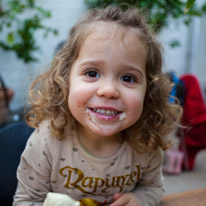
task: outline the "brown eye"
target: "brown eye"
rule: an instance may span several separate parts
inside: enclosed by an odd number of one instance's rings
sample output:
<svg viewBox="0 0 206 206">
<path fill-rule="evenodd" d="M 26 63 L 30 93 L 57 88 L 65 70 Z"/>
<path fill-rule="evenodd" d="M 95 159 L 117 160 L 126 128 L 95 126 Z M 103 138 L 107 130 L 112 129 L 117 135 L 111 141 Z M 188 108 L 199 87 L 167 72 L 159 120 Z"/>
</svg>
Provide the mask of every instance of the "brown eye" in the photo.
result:
<svg viewBox="0 0 206 206">
<path fill-rule="evenodd" d="M 135 78 L 131 75 L 130 75 L 126 74 L 128 75 L 124 75 L 121 77 L 121 81 L 129 83 L 132 83 L 137 82 Z"/>
<path fill-rule="evenodd" d="M 100 75 L 97 71 L 93 70 L 88 70 L 90 71 L 86 71 L 85 74 L 87 76 L 93 78 L 100 78 Z"/>
</svg>

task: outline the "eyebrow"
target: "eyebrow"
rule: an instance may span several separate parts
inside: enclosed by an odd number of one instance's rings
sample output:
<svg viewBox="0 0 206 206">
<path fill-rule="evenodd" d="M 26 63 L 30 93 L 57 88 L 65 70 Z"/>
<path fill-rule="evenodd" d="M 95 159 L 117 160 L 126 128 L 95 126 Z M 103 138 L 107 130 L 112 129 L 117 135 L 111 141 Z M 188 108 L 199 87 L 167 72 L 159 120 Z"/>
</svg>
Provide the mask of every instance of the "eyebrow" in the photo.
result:
<svg viewBox="0 0 206 206">
<path fill-rule="evenodd" d="M 144 75 L 142 71 L 143 70 L 138 67 L 130 65 L 124 65 L 124 67 L 125 67 L 129 70 L 130 70 L 140 73 L 140 74 L 143 78 Z"/>
<path fill-rule="evenodd" d="M 84 66 L 89 64 L 94 65 L 101 65 L 105 64 L 104 61 L 100 60 L 93 60 L 87 59 L 89 60 L 86 60 L 81 63 L 80 62 L 80 66 Z M 143 78 L 144 75 L 142 71 L 143 70 L 135 66 L 131 65 L 125 65 L 127 64 L 121 66 L 128 69 L 126 70 L 130 70 L 140 73 L 140 74 Z"/>
<path fill-rule="evenodd" d="M 87 61 L 82 61 L 84 62 L 80 63 L 80 66 L 83 66 L 89 64 L 97 65 L 101 65 L 104 64 L 104 61 L 100 60 L 85 60 Z"/>
</svg>

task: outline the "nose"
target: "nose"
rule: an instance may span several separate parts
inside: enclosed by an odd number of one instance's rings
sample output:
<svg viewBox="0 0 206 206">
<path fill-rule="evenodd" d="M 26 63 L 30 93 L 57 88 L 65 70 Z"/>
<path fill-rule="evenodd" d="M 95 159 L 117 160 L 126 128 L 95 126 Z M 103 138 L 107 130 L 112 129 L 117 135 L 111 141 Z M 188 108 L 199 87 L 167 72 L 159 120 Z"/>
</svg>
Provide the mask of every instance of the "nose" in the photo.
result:
<svg viewBox="0 0 206 206">
<path fill-rule="evenodd" d="M 97 91 L 97 95 L 100 97 L 105 97 L 109 99 L 114 98 L 112 99 L 116 99 L 119 98 L 120 94 L 118 87 L 118 86 L 114 81 L 110 80 L 111 81 L 102 82 L 102 83 L 98 89 Z"/>
</svg>

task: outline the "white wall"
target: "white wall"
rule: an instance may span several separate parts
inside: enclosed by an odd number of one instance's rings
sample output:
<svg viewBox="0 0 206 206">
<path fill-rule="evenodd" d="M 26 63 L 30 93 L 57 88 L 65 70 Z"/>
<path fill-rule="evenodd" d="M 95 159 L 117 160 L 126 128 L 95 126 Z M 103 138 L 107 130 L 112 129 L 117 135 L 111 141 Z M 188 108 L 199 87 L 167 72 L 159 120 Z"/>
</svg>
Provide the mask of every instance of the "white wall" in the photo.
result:
<svg viewBox="0 0 206 206">
<path fill-rule="evenodd" d="M 14 110 L 24 106 L 28 88 L 32 78 L 39 72 L 44 70 L 46 65 L 52 60 L 55 48 L 62 40 L 65 40 L 69 30 L 76 22 L 78 18 L 82 16 L 86 8 L 83 0 L 67 1 L 69 0 L 37 0 L 37 4 L 38 4 L 47 9 L 52 11 L 52 18 L 45 21 L 44 23 L 59 30 L 59 35 L 57 36 L 50 34 L 48 38 L 45 40 L 39 32 L 36 37 L 41 48 L 41 51 L 36 52 L 35 55 L 40 58 L 38 63 L 25 64 L 20 60 L 11 52 L 6 52 L 0 49 L 0 72 L 6 82 L 6 84 L 15 90 L 15 95 L 11 103 L 11 109 Z M 175 71 L 179 76 L 185 72 L 193 72 L 200 78 L 202 85 L 206 86 L 206 82 L 204 65 L 206 65 L 206 60 L 205 56 L 206 52 L 206 42 L 205 38 L 206 28 L 206 20 L 200 19 L 199 23 L 195 22 L 190 29 L 181 24 L 177 25 L 173 21 L 168 28 L 163 30 L 158 37 L 165 49 L 165 65 L 164 67 L 165 71 Z M 173 48 L 169 47 L 169 42 L 174 39 L 178 39 L 181 43 L 181 47 Z M 202 41 L 203 38 L 204 44 Z"/>
<path fill-rule="evenodd" d="M 182 24 L 175 26 L 175 22 L 171 22 L 170 26 L 162 31 L 158 37 L 164 46 L 165 50 L 165 65 L 164 67 L 165 71 L 175 71 L 178 76 L 180 76 L 185 73 L 191 73 L 197 76 L 200 82 L 200 85 L 203 92 L 206 88 L 206 31 L 206 17 L 199 18 L 195 17 L 189 27 Z M 180 47 L 172 48 L 168 46 L 168 42 L 174 39 L 178 39 L 182 45 Z"/>
<path fill-rule="evenodd" d="M 188 46 L 187 42 L 189 30 L 189 28 L 185 26 L 185 25 L 181 23 L 177 24 L 173 21 L 171 21 L 170 25 L 166 28 L 164 28 L 158 36 L 159 41 L 162 43 L 163 47 L 163 51 L 164 59 L 165 63 L 163 67 L 164 71 L 175 71 L 177 75 L 180 75 L 185 72 L 185 65 L 187 60 L 186 57 Z M 176 47 L 172 48 L 171 49 L 170 43 L 174 40 L 178 40 L 180 44 L 181 45 Z"/>
<path fill-rule="evenodd" d="M 194 26 L 193 33 L 196 37 L 192 49 L 191 49 L 193 52 L 190 59 L 191 59 L 191 66 L 190 71 L 198 76 L 199 79 L 201 83 L 202 88 L 206 89 L 206 17 L 199 19 L 195 19 L 193 26 Z"/>
<path fill-rule="evenodd" d="M 41 51 L 36 52 L 35 56 L 39 57 L 39 61 L 36 63 L 24 64 L 21 60 L 17 59 L 14 53 L 10 52 L 6 52 L 0 49 L 0 72 L 4 79 L 7 86 L 12 87 L 15 91 L 15 95 L 12 101 L 10 106 L 11 110 L 15 110 L 25 105 L 25 101 L 27 94 L 28 87 L 34 75 L 44 69 L 45 65 L 48 65 L 52 58 L 56 47 L 61 41 L 66 39 L 69 30 L 77 20 L 84 12 L 86 8 L 83 0 L 67 1 L 69 0 L 37 0 L 37 4 L 44 8 L 52 11 L 52 18 L 44 21 L 44 24 L 57 29 L 60 35 L 55 36 L 51 33 L 45 40 L 42 35 L 40 31 L 36 36 L 38 44 L 41 48 Z"/>
</svg>

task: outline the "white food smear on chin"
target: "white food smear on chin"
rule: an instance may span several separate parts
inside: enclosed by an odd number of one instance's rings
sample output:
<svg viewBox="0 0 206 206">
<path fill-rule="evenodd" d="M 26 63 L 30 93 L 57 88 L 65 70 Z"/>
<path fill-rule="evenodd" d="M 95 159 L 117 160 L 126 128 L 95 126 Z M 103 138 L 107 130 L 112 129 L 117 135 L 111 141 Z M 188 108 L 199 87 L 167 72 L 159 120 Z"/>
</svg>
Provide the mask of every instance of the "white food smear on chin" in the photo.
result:
<svg viewBox="0 0 206 206">
<path fill-rule="evenodd" d="M 97 126 L 97 124 L 90 114 L 89 109 L 87 108 L 85 113 L 89 116 L 89 119 L 96 127 L 101 128 L 98 124 Z"/>
<path fill-rule="evenodd" d="M 121 122 L 124 118 L 125 120 L 126 114 L 125 112 L 124 112 L 120 114 L 119 119 Z"/>
</svg>

